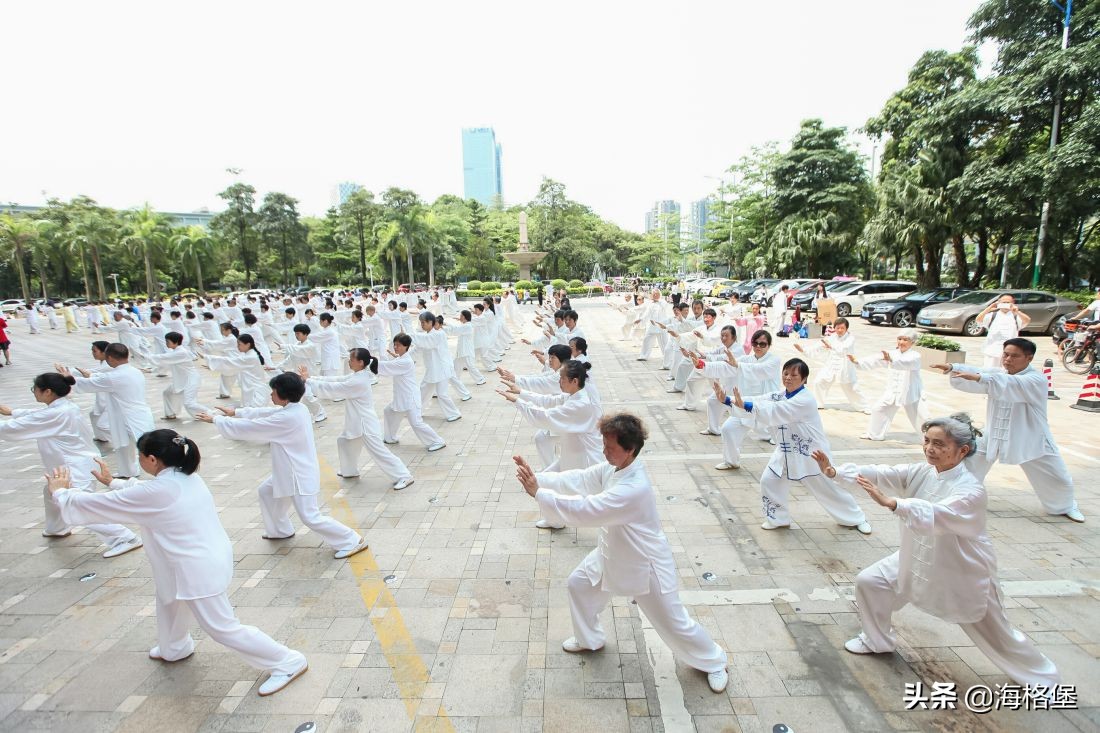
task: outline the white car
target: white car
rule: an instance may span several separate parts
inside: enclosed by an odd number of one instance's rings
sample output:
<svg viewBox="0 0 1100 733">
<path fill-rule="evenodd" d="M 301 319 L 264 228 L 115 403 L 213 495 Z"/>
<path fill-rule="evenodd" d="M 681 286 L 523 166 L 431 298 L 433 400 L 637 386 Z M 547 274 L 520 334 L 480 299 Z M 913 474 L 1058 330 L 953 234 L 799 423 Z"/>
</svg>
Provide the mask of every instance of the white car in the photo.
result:
<svg viewBox="0 0 1100 733">
<path fill-rule="evenodd" d="M 916 283 L 909 281 L 858 281 L 834 289 L 829 296 L 836 301 L 837 316 L 846 317 L 854 313 L 859 314 L 865 304 L 876 301 L 903 297 L 917 289 Z"/>
<path fill-rule="evenodd" d="M 15 313 L 20 306 L 25 306 L 25 302 L 19 299 L 7 299 L 0 302 L 0 312 L 7 313 Z"/>
</svg>

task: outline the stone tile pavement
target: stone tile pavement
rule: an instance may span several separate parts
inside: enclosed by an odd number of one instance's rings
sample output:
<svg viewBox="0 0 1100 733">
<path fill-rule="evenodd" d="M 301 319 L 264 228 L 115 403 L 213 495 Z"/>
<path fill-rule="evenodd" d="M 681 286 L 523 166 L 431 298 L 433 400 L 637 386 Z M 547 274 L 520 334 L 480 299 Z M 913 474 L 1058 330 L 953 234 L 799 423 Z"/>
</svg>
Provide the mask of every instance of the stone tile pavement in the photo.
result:
<svg viewBox="0 0 1100 733">
<path fill-rule="evenodd" d="M 742 470 L 718 473 L 710 467 L 720 459 L 718 439 L 699 435 L 705 415 L 678 411 L 656 362 L 636 363 L 635 344 L 618 340 L 620 317 L 598 302 L 577 302 L 607 411 L 628 410 L 643 416 L 652 434 L 644 454 L 680 572 L 685 603 L 732 656 L 727 694 L 711 694 L 702 675 L 674 662 L 629 598 L 617 599 L 602 619 L 610 640 L 602 652 L 580 656 L 562 653 L 559 642 L 571 634 L 563 580 L 595 542 L 595 530 L 538 531 L 535 507 L 513 479 L 511 454 L 534 455 L 531 430 L 487 384 L 460 406 L 464 419 L 447 425 L 433 404 L 425 412 L 449 445 L 429 455 L 407 431 L 397 451 L 416 473 L 416 484 L 400 493 L 368 466 L 359 480 L 340 480 L 333 472 L 342 413 L 337 405 L 317 431 L 327 511 L 366 533 L 372 549 L 350 561 L 335 561 L 308 530 L 283 543 L 263 541 L 254 488 L 269 469 L 267 450 L 219 439 L 209 426 L 186 420 L 174 424 L 203 450 L 203 475 L 213 491 L 238 562 L 230 596 L 241 618 L 309 655 L 310 672 L 274 698 L 255 696 L 259 673 L 201 635 L 194 657 L 169 666 L 145 657 L 154 642 L 153 587 L 143 552 L 104 561 L 94 537 L 82 530 L 63 540 L 43 539 L 38 454 L 31 443 L 0 443 L 0 728 L 5 730 L 290 731 L 309 720 L 325 731 L 768 731 L 781 722 L 796 731 L 1086 731 L 1100 729 L 1100 502 L 1093 474 L 1100 462 L 1095 436 L 1100 416 L 1068 409 L 1084 380 L 1058 371 L 1054 381 L 1063 401 L 1050 403 L 1051 425 L 1074 475 L 1087 525 L 1045 516 L 1019 471 L 998 467 L 989 475 L 989 520 L 1012 622 L 1055 660 L 1080 697 L 1077 711 L 905 711 L 905 683 L 999 684 L 1007 681 L 959 630 L 909 607 L 896 615 L 901 642 L 898 654 L 856 658 L 841 647 L 859 628 L 852 597 L 854 573 L 897 547 L 898 529 L 890 514 L 858 496 L 875 529 L 869 537 L 835 526 L 806 492 L 794 493 L 792 531 L 760 531 L 757 480 L 770 454 L 768 445 L 748 446 Z M 88 333 L 29 336 L 20 321 L 12 327 L 16 365 L 0 370 L 0 403 L 28 405 L 30 378 L 57 360 L 89 366 Z M 900 415 L 890 440 L 872 445 L 857 439 L 867 417 L 833 408 L 822 413 L 838 460 L 897 462 L 919 460 L 916 438 Z M 924 373 L 931 413 L 964 408 L 983 418 L 982 399 L 950 390 L 936 373 Z M 855 325 L 861 354 L 892 345 L 895 329 Z M 517 373 L 533 371 L 536 364 L 517 343 L 503 363 Z M 164 380 L 149 376 L 147 395 L 159 419 Z M 882 388 L 882 373 L 863 376 L 868 395 Z M 207 378 L 201 397 L 214 403 L 214 381 Z M 389 399 L 385 382 L 376 392 L 379 410 Z M 794 355 L 789 341 L 777 340 L 780 355 Z M 1040 358 L 1051 354 L 1050 340 L 1042 337 Z"/>
</svg>

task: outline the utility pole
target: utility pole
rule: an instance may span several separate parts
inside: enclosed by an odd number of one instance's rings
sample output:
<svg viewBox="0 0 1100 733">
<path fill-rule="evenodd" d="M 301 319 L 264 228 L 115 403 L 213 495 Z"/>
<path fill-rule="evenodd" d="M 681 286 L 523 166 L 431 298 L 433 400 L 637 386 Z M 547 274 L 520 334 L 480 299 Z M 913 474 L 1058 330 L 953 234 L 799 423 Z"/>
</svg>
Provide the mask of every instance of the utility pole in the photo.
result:
<svg viewBox="0 0 1100 733">
<path fill-rule="evenodd" d="M 1049 225 L 1051 202 L 1048 197 L 1042 206 L 1038 238 L 1036 246 L 1035 259 L 1032 281 L 1032 288 L 1038 288 L 1041 275 L 1041 266 Z M 1056 86 L 1051 134 L 1048 154 L 1053 154 L 1057 144 L 1060 125 L 1061 103 L 1062 89 L 1060 79 Z M 1063 27 L 1062 51 L 1068 50 L 1073 0 L 1067 0 L 1064 7 L 1056 0 L 1049 0 L 1053 5 L 1064 12 Z"/>
</svg>

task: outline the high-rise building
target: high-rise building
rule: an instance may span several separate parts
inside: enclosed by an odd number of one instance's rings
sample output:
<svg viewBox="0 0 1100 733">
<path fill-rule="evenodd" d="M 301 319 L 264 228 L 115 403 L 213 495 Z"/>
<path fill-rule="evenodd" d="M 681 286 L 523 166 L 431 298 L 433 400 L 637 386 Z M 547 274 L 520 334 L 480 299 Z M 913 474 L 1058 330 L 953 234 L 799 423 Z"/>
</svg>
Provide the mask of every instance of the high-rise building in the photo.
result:
<svg viewBox="0 0 1100 733">
<path fill-rule="evenodd" d="M 697 250 L 706 239 L 706 228 L 710 218 L 710 199 L 702 199 L 691 202 L 689 218 L 685 228 L 685 238 L 696 245 Z"/>
<path fill-rule="evenodd" d="M 484 206 L 489 206 L 502 196 L 501 145 L 496 141 L 495 132 L 492 127 L 462 128 L 464 198 L 476 200 Z"/>
<path fill-rule="evenodd" d="M 339 206 L 346 202 L 349 197 L 354 193 L 363 189 L 362 186 L 353 182 L 341 182 L 333 186 L 331 193 L 332 206 Z"/>
<path fill-rule="evenodd" d="M 645 233 L 656 231 L 661 231 L 667 240 L 677 240 L 680 235 L 680 224 L 679 220 L 680 208 L 679 203 L 673 200 L 663 200 L 655 202 L 652 208 L 646 212 L 645 221 Z"/>
</svg>

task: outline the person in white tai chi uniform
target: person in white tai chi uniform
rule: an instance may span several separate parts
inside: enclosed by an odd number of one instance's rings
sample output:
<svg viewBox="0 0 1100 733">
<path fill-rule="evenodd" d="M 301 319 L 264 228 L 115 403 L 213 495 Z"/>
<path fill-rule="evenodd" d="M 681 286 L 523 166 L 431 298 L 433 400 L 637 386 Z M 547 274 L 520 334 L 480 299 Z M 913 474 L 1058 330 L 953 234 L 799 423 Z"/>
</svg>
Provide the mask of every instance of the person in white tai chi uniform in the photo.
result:
<svg viewBox="0 0 1100 733">
<path fill-rule="evenodd" d="M 36 408 L 14 408 L 0 404 L 0 415 L 11 416 L 11 420 L 0 422 L 0 440 L 35 440 L 47 474 L 62 466 L 69 470 L 74 489 L 81 491 L 94 491 L 93 469 L 100 454 L 93 444 L 91 428 L 83 418 L 80 408 L 68 398 L 75 379 L 55 373 L 43 373 L 34 378 L 32 389 L 33 396 L 40 406 Z M 93 524 L 86 525 L 108 548 L 103 557 L 111 558 L 141 547 L 143 542 L 128 528 L 119 524 Z M 45 528 L 41 535 L 50 538 L 62 538 L 71 535 L 71 528 L 63 519 L 49 491 L 44 490 Z"/>
<path fill-rule="evenodd" d="M 338 475 L 344 478 L 354 478 L 360 475 L 358 460 L 361 448 L 365 447 L 377 466 L 394 481 L 392 488 L 399 491 L 412 484 L 414 479 L 406 465 L 383 444 L 382 428 L 374 408 L 372 383 L 380 362 L 366 348 L 354 348 L 349 351 L 348 367 L 351 373 L 341 376 L 310 376 L 307 367 L 299 366 L 299 373 L 317 396 L 327 399 L 346 399 L 344 429 L 337 441 L 340 465 Z"/>
<path fill-rule="evenodd" d="M 389 352 L 392 358 L 380 361 L 378 374 L 391 377 L 393 381 L 393 394 L 391 402 L 383 409 L 384 444 L 398 444 L 397 434 L 402 418 L 407 418 L 414 433 L 430 453 L 446 447 L 444 439 L 423 421 L 422 413 L 421 392 L 416 380 L 415 364 L 408 352 L 412 344 L 412 339 L 407 333 L 398 333 L 393 339 L 393 351 Z"/>
<path fill-rule="evenodd" d="M 455 422 L 463 416 L 450 396 L 449 386 L 454 374 L 453 365 L 447 343 L 447 336 L 443 331 L 435 329 L 435 317 L 430 311 L 422 311 L 418 317 L 419 328 L 410 333 L 414 346 L 413 354 L 418 357 L 424 367 L 424 376 L 420 386 L 421 407 L 426 403 L 434 392 L 447 422 Z"/>
<path fill-rule="evenodd" d="M 975 317 L 979 324 L 986 329 L 986 340 L 982 350 L 985 368 L 997 369 L 1001 367 L 1001 359 L 1005 342 L 1018 337 L 1021 329 L 1030 324 L 1031 318 L 1017 307 L 1013 295 L 1005 293 Z"/>
<path fill-rule="evenodd" d="M 209 409 L 198 402 L 198 391 L 201 384 L 201 376 L 194 362 L 196 357 L 183 343 L 183 335 L 174 331 L 166 333 L 164 338 L 168 351 L 163 354 L 150 354 L 147 359 L 156 367 L 170 367 L 171 381 L 162 393 L 164 402 L 164 420 L 176 420 L 181 406 L 194 416 L 201 412 L 208 412 Z"/>
<path fill-rule="evenodd" d="M 233 548 L 220 521 L 212 494 L 197 472 L 201 458 L 196 443 L 164 428 L 145 434 L 138 439 L 141 467 L 154 478 L 147 480 L 113 478 L 102 461 L 94 476 L 113 490 L 101 494 L 72 490 L 67 469 L 58 469 L 49 477 L 48 486 L 63 518 L 70 524 L 116 521 L 132 522 L 142 527 L 148 541 L 146 548 L 154 579 L 158 643 L 148 652 L 151 659 L 167 662 L 179 661 L 193 655 L 196 646 L 188 630 L 192 616 L 210 638 L 238 653 L 249 665 L 269 672 L 269 677 L 259 686 L 258 695 L 265 696 L 278 692 L 308 669 L 306 657 L 275 641 L 258 629 L 240 623 L 226 594 L 233 575 Z"/>
<path fill-rule="evenodd" d="M 818 372 L 813 390 L 820 409 L 825 409 L 828 395 L 834 383 L 839 383 L 853 409 L 870 414 L 866 402 L 866 398 L 857 385 L 856 367 L 847 357 L 855 351 L 855 336 L 849 332 L 849 323 L 846 318 L 840 317 L 834 323 L 835 333 L 810 344 L 808 349 L 796 341 L 793 347 L 802 354 L 823 356 L 825 363 Z"/>
<path fill-rule="evenodd" d="M 768 331 L 760 328 L 752 339 L 753 355 L 736 358 L 731 349 L 725 361 L 708 362 L 704 368 L 704 373 L 713 379 L 714 395 L 708 401 L 708 419 L 710 423 L 704 434 L 713 434 L 713 426 L 722 416 L 726 417 L 717 430 L 721 436 L 723 461 L 713 466 L 717 470 L 735 470 L 740 468 L 741 447 L 746 436 L 750 435 L 759 440 L 775 441 L 763 427 L 753 427 L 754 421 L 743 412 L 729 407 L 733 403 L 726 397 L 735 388 L 742 390 L 744 394 L 769 394 L 781 390 L 781 363 L 777 355 L 770 352 L 772 337 Z"/>
<path fill-rule="evenodd" d="M 597 617 L 615 595 L 632 596 L 660 636 L 683 662 L 707 674 L 709 687 L 716 692 L 723 692 L 728 684 L 727 655 L 702 626 L 689 616 L 678 595 L 678 571 L 659 518 L 655 493 L 639 455 L 648 436 L 640 419 L 624 413 L 601 419 L 599 425 L 606 461 L 585 469 L 551 473 L 535 473 L 523 457 L 515 456 L 517 477 L 526 492 L 537 501 L 543 514 L 570 526 L 599 528 L 598 544 L 569 576 L 567 585 L 574 635 L 564 641 L 561 648 L 570 653 L 600 650 L 607 639 Z"/>
<path fill-rule="evenodd" d="M 123 343 L 111 343 L 104 352 L 109 370 L 94 373 L 78 368 L 81 376 L 75 378 L 75 391 L 79 393 L 105 393 L 107 400 L 107 415 L 112 445 L 118 454 L 119 471 L 127 477 L 139 475 L 140 471 L 136 448 L 137 438 L 154 429 L 154 418 L 145 398 L 145 378 L 141 371 L 129 364 L 130 351 Z M 62 376 L 72 376 L 67 368 L 59 364 L 54 366 Z"/>
<path fill-rule="evenodd" d="M 899 408 L 904 408 L 908 418 L 918 434 L 922 432 L 921 427 L 923 419 L 922 384 L 920 372 L 922 363 L 920 354 L 912 348 L 917 338 L 917 330 L 909 328 L 899 333 L 896 339 L 897 350 L 883 350 L 880 356 L 858 358 L 850 353 L 847 358 L 860 369 L 885 368 L 889 370 L 885 391 L 872 408 L 867 430 L 859 438 L 876 441 L 885 440 L 893 418 Z"/>
<path fill-rule="evenodd" d="M 863 488 L 876 503 L 895 513 L 901 522 L 899 550 L 860 572 L 856 579 L 856 602 L 862 624 L 861 634 L 845 643 L 845 648 L 854 654 L 891 653 L 896 647 L 896 633 L 890 624 L 893 613 L 909 603 L 947 622 L 958 623 L 975 644 L 1000 670 L 1016 683 L 1049 691 L 1061 681 L 1054 663 L 1036 649 L 1021 632 L 1012 627 L 1003 606 L 997 580 L 995 552 L 986 530 L 987 495 L 981 481 L 967 469 L 976 447 L 977 434 L 966 414 L 928 420 L 922 426 L 926 462 L 890 466 L 846 464 L 835 469 L 823 450 L 813 454 L 824 474 L 854 489 Z M 896 492 L 897 496 L 889 496 L 883 491 Z"/>
<path fill-rule="evenodd" d="M 812 454 L 816 449 L 828 452 L 829 446 L 814 398 L 806 387 L 810 369 L 805 362 L 796 358 L 784 363 L 782 371 L 783 392 L 743 398 L 736 387 L 732 397 L 727 397 L 726 403 L 753 417 L 752 427 L 769 429 L 776 443 L 776 448 L 760 479 L 764 520 L 761 526 L 765 531 L 789 527 L 791 521 L 788 503 L 791 482 L 801 482 L 829 514 L 842 526 L 856 528 L 861 534 L 871 534 L 871 528 L 862 510 L 852 496 L 823 475 Z"/>
<path fill-rule="evenodd" d="M 320 491 L 320 471 L 311 419 L 308 411 L 300 401 L 305 392 L 305 382 L 297 373 L 283 372 L 270 380 L 272 408 L 217 408 L 223 415 L 200 414 L 197 419 L 214 424 L 221 436 L 236 440 L 269 444 L 273 471 L 257 488 L 265 530 L 264 539 L 277 540 L 293 537 L 295 533 L 288 511 L 293 506 L 302 522 L 334 549 L 336 559 L 344 559 L 367 548 L 367 541 L 351 528 L 320 512 L 317 498 Z"/>
<path fill-rule="evenodd" d="M 1076 522 L 1086 521 L 1076 502 L 1072 478 L 1051 433 L 1047 417 L 1047 384 L 1043 374 L 1031 366 L 1037 346 L 1029 339 L 1013 338 L 1003 344 L 1002 368 L 977 368 L 961 364 L 933 365 L 951 376 L 951 386 L 963 392 L 988 394 L 984 439 L 979 444 L 975 455 L 968 462 L 970 470 L 981 482 L 996 461 L 1008 465 L 1019 465 L 1033 488 L 1045 511 L 1052 515 L 1063 515 Z"/>
</svg>

